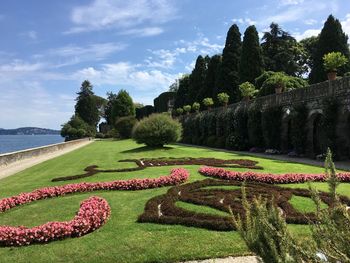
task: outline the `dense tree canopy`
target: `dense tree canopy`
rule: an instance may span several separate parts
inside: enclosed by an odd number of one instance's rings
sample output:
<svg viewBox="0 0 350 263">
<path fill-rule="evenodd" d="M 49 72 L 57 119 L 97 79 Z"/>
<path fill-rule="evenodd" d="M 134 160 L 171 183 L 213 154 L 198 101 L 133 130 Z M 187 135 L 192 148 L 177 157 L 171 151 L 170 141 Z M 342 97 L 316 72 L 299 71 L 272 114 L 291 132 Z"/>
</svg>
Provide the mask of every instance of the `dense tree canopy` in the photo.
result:
<svg viewBox="0 0 350 263">
<path fill-rule="evenodd" d="M 174 107 L 175 109 L 180 108 L 189 103 L 189 98 L 190 80 L 190 75 L 186 75 L 188 74 L 184 75 L 178 80 L 179 84 L 178 90 L 176 94 L 175 99 Z"/>
<path fill-rule="evenodd" d="M 77 115 L 85 122 L 89 125 L 96 127 L 100 119 L 100 114 L 96 98 L 97 98 L 94 94 L 92 90 L 93 86 L 91 84 L 88 80 L 85 80 L 82 84 L 80 90 L 77 94 L 78 96 L 76 100 L 77 101 L 75 107 L 75 114 Z"/>
<path fill-rule="evenodd" d="M 238 26 L 235 24 L 230 27 L 227 36 L 225 46 L 223 52 L 222 58 L 222 62 L 219 68 L 218 72 L 218 76 L 216 82 L 216 87 L 219 93 L 224 92 L 230 95 L 230 102 L 237 101 L 239 98 L 239 93 L 238 89 L 239 81 L 239 68 L 241 52 L 241 35 Z"/>
<path fill-rule="evenodd" d="M 190 76 L 190 80 L 189 97 L 189 104 L 191 104 L 201 98 L 203 89 L 205 87 L 205 83 L 207 71 L 207 60 L 200 55 L 199 57 L 198 55 L 195 66 Z"/>
<path fill-rule="evenodd" d="M 218 91 L 216 87 L 216 83 L 218 75 L 218 72 L 222 59 L 221 55 L 215 55 L 210 58 L 208 65 L 208 68 L 205 81 L 205 85 L 204 89 L 201 93 L 201 99 L 197 101 L 202 101 L 203 99 L 207 97 L 211 97 L 215 98 L 218 93 Z"/>
<path fill-rule="evenodd" d="M 135 116 L 135 107 L 132 99 L 129 94 L 126 90 L 120 90 L 116 96 L 114 101 L 112 105 L 111 113 L 112 123 L 114 125 L 118 118 L 128 116 Z"/>
<path fill-rule="evenodd" d="M 323 28 L 319 36 L 319 39 L 317 43 L 313 64 L 313 67 L 310 74 L 310 82 L 313 83 L 321 82 L 327 79 L 326 73 L 323 64 L 323 56 L 328 53 L 333 52 L 340 52 L 346 57 L 350 60 L 350 55 L 348 43 L 348 36 L 343 32 L 341 24 L 339 20 L 330 15 L 325 23 Z M 346 65 L 339 69 L 338 73 L 341 75 L 350 70 L 350 63 L 347 63 Z"/>
<path fill-rule="evenodd" d="M 253 83 L 256 78 L 261 75 L 264 69 L 264 65 L 263 60 L 262 51 L 260 46 L 258 33 L 255 26 L 253 25 L 247 28 L 244 35 L 242 46 L 242 50 L 240 66 L 240 83 L 247 82 L 247 81 Z"/>
</svg>

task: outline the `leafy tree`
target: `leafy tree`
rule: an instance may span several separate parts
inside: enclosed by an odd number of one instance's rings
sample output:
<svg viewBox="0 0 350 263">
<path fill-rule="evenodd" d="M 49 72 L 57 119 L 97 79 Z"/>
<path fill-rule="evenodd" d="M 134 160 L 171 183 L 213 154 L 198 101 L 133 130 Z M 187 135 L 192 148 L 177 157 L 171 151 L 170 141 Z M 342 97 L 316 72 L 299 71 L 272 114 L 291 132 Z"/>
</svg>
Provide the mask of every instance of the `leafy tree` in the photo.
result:
<svg viewBox="0 0 350 263">
<path fill-rule="evenodd" d="M 278 72 L 282 71 L 289 75 L 295 76 L 297 75 L 301 75 L 304 73 L 304 69 L 299 63 L 301 59 L 303 50 L 301 45 L 298 45 L 297 40 L 288 33 L 280 28 L 278 24 L 272 23 L 270 26 L 270 31 L 264 33 L 263 39 L 263 43 L 261 44 L 264 57 L 265 66 L 266 70 Z"/>
<path fill-rule="evenodd" d="M 255 26 L 253 25 L 247 28 L 244 35 L 242 46 L 242 52 L 240 64 L 240 82 L 242 83 L 247 81 L 252 83 L 256 78 L 262 74 L 264 69 L 264 65 L 261 47 L 260 46 L 258 33 Z"/>
<path fill-rule="evenodd" d="M 113 101 L 112 105 L 111 114 L 112 125 L 115 125 L 115 122 L 118 118 L 128 116 L 135 116 L 135 107 L 131 97 L 130 97 L 129 93 L 125 90 L 120 90 Z"/>
<path fill-rule="evenodd" d="M 190 84 L 188 96 L 189 104 L 192 104 L 195 100 L 199 99 L 202 95 L 203 88 L 205 87 L 205 78 L 206 80 L 207 66 L 206 61 L 201 55 L 197 58 L 195 66 L 190 76 Z"/>
<path fill-rule="evenodd" d="M 337 69 L 347 64 L 348 60 L 342 53 L 338 52 L 333 52 L 325 54 L 323 58 L 324 62 L 323 66 L 326 71 L 337 71 Z"/>
<path fill-rule="evenodd" d="M 223 52 L 222 58 L 222 62 L 218 70 L 218 76 L 216 80 L 216 87 L 218 93 L 222 92 L 226 92 L 230 97 L 230 101 L 233 102 L 238 101 L 239 97 L 238 84 L 239 86 L 239 68 L 241 53 L 241 35 L 238 26 L 235 24 L 231 26 L 228 32 L 225 45 Z"/>
<path fill-rule="evenodd" d="M 137 123 L 137 119 L 133 116 L 124 116 L 126 117 L 122 117 L 117 120 L 115 125 L 116 127 L 116 129 L 121 137 L 126 139 L 127 138 L 131 138 L 132 130 L 136 123 Z"/>
<path fill-rule="evenodd" d="M 85 122 L 89 125 L 96 127 L 98 123 L 100 118 L 100 114 L 97 103 L 96 97 L 93 92 L 92 90 L 93 86 L 91 84 L 88 80 L 85 80 L 82 84 L 80 90 L 77 94 L 78 96 L 76 100 L 77 101 L 75 107 L 75 114 L 78 115 Z"/>
<path fill-rule="evenodd" d="M 185 105 L 189 103 L 189 98 L 190 80 L 190 75 L 183 75 L 179 80 L 179 86 L 176 94 L 175 99 L 174 107 L 177 108 L 183 107 Z"/>
<path fill-rule="evenodd" d="M 117 95 L 112 92 L 108 92 L 107 95 L 107 101 L 104 112 L 104 118 L 105 118 L 108 125 L 113 125 L 112 110 L 113 105 L 115 102 Z"/>
<path fill-rule="evenodd" d="M 177 115 L 182 115 L 184 111 L 183 108 L 177 108 L 176 111 Z"/>
<path fill-rule="evenodd" d="M 339 20 L 330 15 L 325 23 L 323 28 L 319 36 L 319 40 L 317 46 L 315 54 L 313 67 L 310 74 L 310 83 L 316 83 L 321 82 L 326 80 L 327 78 L 323 63 L 323 56 L 328 53 L 333 52 L 339 52 L 343 54 L 349 61 L 350 55 L 348 44 L 348 36 L 343 32 L 341 24 Z M 341 75 L 350 70 L 350 62 L 340 68 L 338 72 L 340 76 Z"/>
<path fill-rule="evenodd" d="M 250 98 L 255 96 L 258 91 L 256 90 L 254 85 L 249 82 L 245 82 L 241 84 L 240 83 L 239 87 L 241 94 L 243 98 Z"/>
<path fill-rule="evenodd" d="M 300 62 L 302 64 L 306 67 L 306 72 L 309 73 L 310 73 L 311 69 L 313 68 L 316 51 L 319 38 L 318 36 L 311 36 L 313 37 L 306 38 L 302 40 L 299 42 L 302 47 L 304 51 L 303 55 Z"/>
<path fill-rule="evenodd" d="M 192 105 L 185 105 L 183 108 L 184 112 L 189 113 L 190 113 L 192 107 L 190 106 Z"/>
<path fill-rule="evenodd" d="M 69 121 L 63 125 L 62 124 L 61 135 L 63 138 L 64 136 L 66 141 L 83 138 L 84 137 L 91 137 L 95 136 L 96 131 L 97 130 L 85 122 L 77 115 L 73 115 Z"/>
<path fill-rule="evenodd" d="M 194 102 L 192 106 L 192 109 L 196 112 L 198 112 L 200 108 L 200 103 L 196 102 Z"/>
</svg>

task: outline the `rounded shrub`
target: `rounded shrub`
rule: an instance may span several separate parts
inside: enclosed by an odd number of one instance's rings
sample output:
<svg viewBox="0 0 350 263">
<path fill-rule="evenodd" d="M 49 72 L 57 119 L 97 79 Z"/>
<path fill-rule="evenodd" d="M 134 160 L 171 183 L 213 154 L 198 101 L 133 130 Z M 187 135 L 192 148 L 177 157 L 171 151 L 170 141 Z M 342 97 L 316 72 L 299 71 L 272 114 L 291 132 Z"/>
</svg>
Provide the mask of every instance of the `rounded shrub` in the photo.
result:
<svg viewBox="0 0 350 263">
<path fill-rule="evenodd" d="M 125 116 L 127 117 L 122 117 L 117 120 L 115 125 L 117 130 L 119 134 L 122 138 L 131 138 L 132 130 L 134 126 L 137 122 L 137 119 L 133 116 Z"/>
<path fill-rule="evenodd" d="M 143 143 L 148 146 L 155 147 L 163 146 L 163 145 L 179 141 L 181 139 L 182 131 L 182 126 L 178 121 L 173 119 L 169 116 L 164 114 L 153 114 L 148 117 L 143 119 L 135 126 L 133 130 L 132 137 L 137 143 Z"/>
</svg>

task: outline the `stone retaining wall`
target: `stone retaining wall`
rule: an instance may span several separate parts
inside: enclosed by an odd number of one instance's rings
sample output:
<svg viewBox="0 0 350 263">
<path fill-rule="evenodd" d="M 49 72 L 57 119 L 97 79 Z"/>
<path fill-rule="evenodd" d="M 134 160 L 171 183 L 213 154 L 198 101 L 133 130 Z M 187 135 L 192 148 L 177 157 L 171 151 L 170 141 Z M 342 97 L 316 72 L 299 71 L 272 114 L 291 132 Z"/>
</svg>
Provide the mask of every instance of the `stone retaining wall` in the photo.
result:
<svg viewBox="0 0 350 263">
<path fill-rule="evenodd" d="M 54 152 L 74 146 L 90 140 L 92 139 L 90 138 L 85 138 L 83 139 L 75 140 L 67 142 L 60 143 L 34 148 L 18 151 L 10 153 L 0 154 L 0 167 L 6 166 L 15 162 L 43 155 Z"/>
</svg>

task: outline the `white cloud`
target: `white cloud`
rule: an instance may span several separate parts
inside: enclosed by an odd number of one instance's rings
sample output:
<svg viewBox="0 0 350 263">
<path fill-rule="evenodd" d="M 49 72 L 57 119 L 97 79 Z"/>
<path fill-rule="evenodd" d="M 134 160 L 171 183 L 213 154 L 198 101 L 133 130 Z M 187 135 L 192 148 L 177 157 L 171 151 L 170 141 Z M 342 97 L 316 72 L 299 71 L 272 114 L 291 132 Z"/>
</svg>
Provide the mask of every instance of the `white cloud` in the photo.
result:
<svg viewBox="0 0 350 263">
<path fill-rule="evenodd" d="M 158 27 L 145 27 L 147 28 L 143 28 L 139 29 L 135 28 L 127 30 L 120 32 L 121 35 L 131 35 L 145 37 L 153 36 L 158 35 L 164 32 L 164 31 L 162 28 Z"/>
<path fill-rule="evenodd" d="M 341 21 L 342 27 L 345 33 L 349 36 L 350 36 L 350 13 L 346 15 L 345 20 Z M 350 38 L 349 41 L 350 43 Z"/>
<path fill-rule="evenodd" d="M 232 19 L 233 24 L 234 23 L 238 23 L 244 25 L 256 25 L 254 24 L 258 23 L 250 18 L 234 18 L 236 19 Z"/>
<path fill-rule="evenodd" d="M 126 62 L 118 62 L 120 63 L 108 64 L 103 64 L 101 68 L 90 67 L 82 69 L 78 71 L 73 74 L 73 78 L 79 81 L 79 82 L 85 79 L 89 79 L 93 83 L 97 85 L 113 85 L 117 87 L 130 86 L 139 91 L 147 91 L 156 94 L 167 89 L 172 82 L 178 77 L 178 74 L 172 74 L 153 69 L 147 70 L 140 69 L 142 65 L 137 65 Z"/>
<path fill-rule="evenodd" d="M 29 30 L 31 31 L 28 31 L 20 33 L 20 36 L 28 38 L 32 40 L 37 40 L 38 36 L 37 32 L 33 30 Z"/>
<path fill-rule="evenodd" d="M 294 37 L 299 41 L 305 38 L 312 37 L 310 36 L 315 36 L 319 35 L 319 34 L 321 31 L 321 29 L 309 29 L 307 30 L 302 33 L 298 33 L 298 32 L 293 34 Z"/>
<path fill-rule="evenodd" d="M 303 0 L 280 0 L 280 5 L 284 6 L 287 5 L 296 5 L 301 4 L 305 1 Z"/>
<path fill-rule="evenodd" d="M 75 33 L 102 30 L 114 28 L 122 31 L 126 31 L 137 28 L 140 25 L 144 26 L 145 24 L 158 25 L 165 23 L 174 18 L 176 10 L 169 0 L 136 0 L 132 1 L 116 0 L 94 0 L 91 4 L 77 7 L 73 9 L 71 16 L 71 20 L 76 25 L 64 33 Z"/>
<path fill-rule="evenodd" d="M 314 19 L 308 19 L 303 22 L 307 25 L 314 25 L 318 23 L 318 21 Z"/>
</svg>

